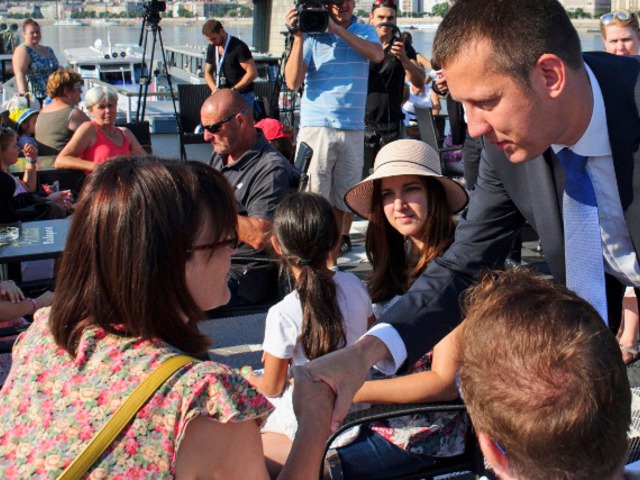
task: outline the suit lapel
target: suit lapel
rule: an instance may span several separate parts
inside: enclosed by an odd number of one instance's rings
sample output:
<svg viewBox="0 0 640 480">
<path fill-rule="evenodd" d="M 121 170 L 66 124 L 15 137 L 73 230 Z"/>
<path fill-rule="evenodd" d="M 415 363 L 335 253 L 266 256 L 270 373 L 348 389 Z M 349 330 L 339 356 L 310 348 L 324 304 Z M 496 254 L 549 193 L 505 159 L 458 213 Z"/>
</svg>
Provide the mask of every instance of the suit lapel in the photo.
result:
<svg viewBox="0 0 640 480">
<path fill-rule="evenodd" d="M 591 67 L 599 82 L 604 100 L 608 130 L 617 184 L 622 207 L 636 253 L 640 251 L 640 122 L 638 111 L 640 100 L 640 63 L 629 59 L 624 62 L 624 69 L 620 68 L 620 60 L 616 57 L 604 54 L 597 55 L 592 53 L 584 55 L 586 63 Z"/>
</svg>

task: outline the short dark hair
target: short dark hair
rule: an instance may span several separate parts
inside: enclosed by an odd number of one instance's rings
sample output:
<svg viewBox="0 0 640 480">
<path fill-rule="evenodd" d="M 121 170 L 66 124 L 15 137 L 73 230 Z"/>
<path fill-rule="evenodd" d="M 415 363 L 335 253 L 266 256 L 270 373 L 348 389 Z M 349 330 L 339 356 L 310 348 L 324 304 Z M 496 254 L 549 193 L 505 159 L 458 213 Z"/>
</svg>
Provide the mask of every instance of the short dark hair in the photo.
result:
<svg viewBox="0 0 640 480">
<path fill-rule="evenodd" d="M 208 19 L 204 24 L 202 28 L 202 34 L 207 37 L 214 33 L 219 33 L 224 28 L 221 22 L 217 20 L 213 19 Z"/>
<path fill-rule="evenodd" d="M 457 0 L 439 25 L 433 44 L 433 55 L 435 62 L 444 68 L 460 54 L 463 49 L 483 39 L 487 40 L 493 48 L 492 67 L 494 71 L 510 75 L 524 88 L 529 88 L 529 74 L 539 57 L 546 53 L 555 54 L 573 70 L 581 69 L 583 64 L 579 37 L 564 8 L 557 0 Z"/>
<path fill-rule="evenodd" d="M 203 225 L 211 224 L 211 241 L 221 240 L 235 234 L 237 223 L 235 202 L 232 190 L 222 174 L 202 164 L 135 156 L 113 159 L 97 168 L 85 184 L 76 208 L 69 234 L 69 240 L 59 270 L 57 291 L 50 318 L 51 330 L 58 345 L 75 356 L 83 330 L 90 325 L 98 326 L 113 334 L 150 340 L 161 339 L 192 355 L 205 353 L 210 340 L 198 331 L 196 322 L 205 316 L 189 293 L 186 285 L 185 266 L 192 246 Z"/>
<path fill-rule="evenodd" d="M 626 370 L 617 341 L 593 307 L 568 289 L 525 269 L 515 269 L 506 272 L 489 274 L 466 294 L 465 307 L 467 314 L 461 332 L 460 385 L 469 414 L 477 430 L 486 434 L 506 451 L 509 467 L 516 478 L 531 480 L 610 479 L 619 474 L 626 458 L 627 436 L 631 415 L 631 395 Z"/>
</svg>

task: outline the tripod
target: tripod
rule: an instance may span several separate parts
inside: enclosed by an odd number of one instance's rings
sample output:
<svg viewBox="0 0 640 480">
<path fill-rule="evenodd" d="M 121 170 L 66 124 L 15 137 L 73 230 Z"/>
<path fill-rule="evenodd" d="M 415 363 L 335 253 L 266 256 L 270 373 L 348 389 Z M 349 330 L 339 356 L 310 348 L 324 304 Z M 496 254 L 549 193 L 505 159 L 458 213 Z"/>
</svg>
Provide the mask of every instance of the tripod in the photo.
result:
<svg viewBox="0 0 640 480">
<path fill-rule="evenodd" d="M 147 3 L 147 10 L 143 20 L 140 36 L 139 44 L 142 48 L 142 68 L 136 113 L 136 122 L 143 122 L 146 109 L 147 95 L 151 78 L 157 40 L 161 48 L 163 65 L 162 68 L 167 80 L 168 85 L 172 100 L 173 110 L 176 120 L 179 135 L 181 139 L 184 134 L 181 120 L 178 114 L 172 79 L 168 71 L 165 51 L 162 36 L 162 29 L 159 25 L 160 17 L 158 9 L 154 7 L 157 2 L 152 1 Z M 145 60 L 147 50 L 149 33 L 151 32 L 152 36 L 149 63 L 149 68 Z M 180 156 L 182 161 L 187 161 L 186 151 L 182 140 L 180 143 Z M 155 71 L 156 77 L 159 72 Z"/>
</svg>

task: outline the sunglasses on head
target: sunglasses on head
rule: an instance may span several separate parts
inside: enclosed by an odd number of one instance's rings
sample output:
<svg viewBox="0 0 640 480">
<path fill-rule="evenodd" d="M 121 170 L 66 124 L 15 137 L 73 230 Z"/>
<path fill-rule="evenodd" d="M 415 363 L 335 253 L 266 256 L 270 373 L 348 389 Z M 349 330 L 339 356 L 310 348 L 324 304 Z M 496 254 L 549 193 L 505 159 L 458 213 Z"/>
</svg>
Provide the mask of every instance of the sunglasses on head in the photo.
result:
<svg viewBox="0 0 640 480">
<path fill-rule="evenodd" d="M 635 17 L 635 13 L 625 9 L 623 10 L 618 10 L 607 13 L 601 16 L 600 19 L 601 23 L 606 26 L 612 22 L 616 19 L 623 21 L 629 20 Z"/>
<path fill-rule="evenodd" d="M 234 250 L 238 248 L 239 242 L 237 232 L 234 232 L 233 236 L 230 238 L 216 242 L 194 246 L 187 250 L 187 254 L 191 254 L 198 250 L 215 250 L 222 247 L 226 247 Z"/>
<path fill-rule="evenodd" d="M 243 110 L 242 112 L 235 113 L 226 117 L 219 121 L 209 125 L 202 125 L 203 129 L 212 134 L 215 134 L 219 132 L 223 126 L 225 124 L 229 122 L 235 118 L 239 114 L 246 114 L 247 112 Z"/>
</svg>

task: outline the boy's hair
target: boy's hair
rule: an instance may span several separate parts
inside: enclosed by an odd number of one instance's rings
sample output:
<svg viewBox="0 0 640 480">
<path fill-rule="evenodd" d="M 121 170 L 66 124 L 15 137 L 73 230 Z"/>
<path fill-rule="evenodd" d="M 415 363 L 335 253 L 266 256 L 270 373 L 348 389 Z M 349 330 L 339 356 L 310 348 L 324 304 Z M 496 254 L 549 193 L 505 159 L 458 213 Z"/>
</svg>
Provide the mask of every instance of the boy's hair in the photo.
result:
<svg viewBox="0 0 640 480">
<path fill-rule="evenodd" d="M 577 70 L 583 68 L 583 62 L 579 37 L 564 8 L 557 0 L 457 0 L 439 25 L 433 44 L 433 57 L 437 64 L 444 68 L 458 57 L 464 49 L 483 40 L 489 41 L 493 51 L 492 64 L 492 71 L 509 75 L 525 89 L 529 88 L 529 76 L 531 69 L 540 57 L 546 53 L 557 55 L 570 69 Z"/>
<path fill-rule="evenodd" d="M 509 468 L 516 478 L 531 480 L 576 479 L 610 479 L 620 472 L 626 456 L 631 399 L 629 383 L 617 341 L 592 306 L 566 288 L 524 269 L 488 274 L 480 283 L 467 292 L 464 302 L 467 315 L 463 325 L 460 349 L 461 355 L 460 386 L 470 416 L 477 430 L 486 434 L 506 451 Z"/>
<path fill-rule="evenodd" d="M 336 245 L 340 237 L 339 230 L 332 207 L 326 199 L 314 193 L 294 193 L 283 200 L 276 210 L 273 222 L 273 231 L 282 253 L 282 259 L 287 265 L 301 268 L 301 273 L 295 286 L 301 302 L 303 313 L 303 319 L 301 331 L 301 343 L 306 356 L 311 360 L 345 346 L 346 342 L 346 334 L 342 315 L 338 305 L 335 282 L 323 272 L 329 253 Z"/>
</svg>

